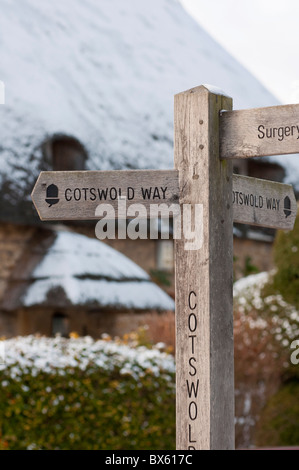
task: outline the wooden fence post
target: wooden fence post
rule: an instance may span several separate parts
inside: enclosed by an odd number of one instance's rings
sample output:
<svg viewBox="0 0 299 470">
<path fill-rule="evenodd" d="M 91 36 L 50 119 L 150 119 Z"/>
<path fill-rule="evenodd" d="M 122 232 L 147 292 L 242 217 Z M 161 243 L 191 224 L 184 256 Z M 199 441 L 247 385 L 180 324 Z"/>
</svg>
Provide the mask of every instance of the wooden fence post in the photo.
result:
<svg viewBox="0 0 299 470">
<path fill-rule="evenodd" d="M 233 222 L 232 199 L 232 167 L 230 161 L 221 161 L 219 157 L 219 114 L 222 109 L 231 110 L 232 106 L 231 98 L 210 91 L 204 85 L 175 95 L 174 125 L 175 129 L 175 167 L 179 172 L 180 200 L 182 214 L 184 205 L 191 205 L 194 214 L 196 204 L 202 205 L 203 215 L 203 244 L 199 249 L 186 250 L 186 227 L 183 227 L 183 236 L 175 242 L 176 296 L 177 419 L 177 450 L 234 449 L 234 359 L 233 336 L 233 299 L 232 295 L 233 275 Z"/>
</svg>

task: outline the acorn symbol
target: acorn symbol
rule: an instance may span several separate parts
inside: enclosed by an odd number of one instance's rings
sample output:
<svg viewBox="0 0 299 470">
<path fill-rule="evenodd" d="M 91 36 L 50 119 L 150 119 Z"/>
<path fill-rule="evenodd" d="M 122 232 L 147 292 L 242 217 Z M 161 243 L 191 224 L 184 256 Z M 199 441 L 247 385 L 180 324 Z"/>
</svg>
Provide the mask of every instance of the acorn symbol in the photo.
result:
<svg viewBox="0 0 299 470">
<path fill-rule="evenodd" d="M 57 186 L 53 184 L 52 184 L 47 187 L 45 202 L 46 201 L 49 205 L 50 208 L 53 205 L 58 203 L 59 202 L 59 198 L 58 197 L 59 191 Z"/>
<path fill-rule="evenodd" d="M 284 213 L 286 218 L 291 215 L 292 211 L 291 210 L 291 201 L 289 197 L 287 195 L 284 200 Z"/>
</svg>

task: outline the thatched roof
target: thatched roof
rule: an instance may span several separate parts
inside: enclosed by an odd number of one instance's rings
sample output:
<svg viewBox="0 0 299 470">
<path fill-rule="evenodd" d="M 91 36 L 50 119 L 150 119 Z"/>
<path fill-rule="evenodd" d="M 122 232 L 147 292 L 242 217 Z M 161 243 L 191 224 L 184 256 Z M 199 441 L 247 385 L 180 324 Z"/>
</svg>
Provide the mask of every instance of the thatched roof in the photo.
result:
<svg viewBox="0 0 299 470">
<path fill-rule="evenodd" d="M 43 306 L 49 308 L 67 308 L 71 307 L 98 310 L 104 309 L 145 311 L 150 310 L 174 310 L 174 302 L 165 292 L 152 282 L 146 272 L 125 256 L 102 242 L 73 232 L 63 230 L 53 231 L 48 230 L 38 233 L 21 260 L 11 279 L 1 306 L 3 310 L 11 311 L 20 308 L 29 308 Z"/>
<path fill-rule="evenodd" d="M 233 97 L 235 108 L 274 105 L 278 102 L 256 79 L 204 31 L 188 14 L 177 0 L 153 0 L 149 2 L 114 0 L 107 1 L 89 0 L 54 0 L 47 2 L 24 0 L 18 6 L 7 0 L 2 0 L 1 5 L 0 25 L 1 37 L 1 65 L 0 78 L 6 85 L 6 104 L 0 107 L 0 219 L 31 223 L 39 221 L 30 201 L 30 193 L 40 170 L 51 169 L 53 164 L 47 148 L 48 143 L 65 136 L 73 138 L 69 142 L 77 142 L 86 157 L 86 169 L 167 168 L 173 167 L 173 94 L 203 83 L 213 83 Z"/>
</svg>

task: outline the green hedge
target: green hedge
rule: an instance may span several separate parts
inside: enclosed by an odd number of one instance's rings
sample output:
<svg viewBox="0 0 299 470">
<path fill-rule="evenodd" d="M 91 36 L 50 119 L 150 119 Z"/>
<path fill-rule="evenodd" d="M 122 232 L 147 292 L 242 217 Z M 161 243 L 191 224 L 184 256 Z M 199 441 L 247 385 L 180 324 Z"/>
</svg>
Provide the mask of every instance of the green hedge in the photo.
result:
<svg viewBox="0 0 299 470">
<path fill-rule="evenodd" d="M 110 449 L 114 450 L 149 449 L 175 449 L 175 403 L 174 372 L 158 370 L 156 366 L 146 368 L 138 364 L 134 358 L 129 366 L 127 357 L 121 365 L 119 357 L 111 352 L 109 369 L 92 364 L 86 365 L 83 371 L 81 361 L 74 356 L 78 363 L 78 367 L 55 368 L 50 372 L 36 371 L 36 359 L 31 357 L 32 367 L 27 362 L 18 371 L 14 370 L 17 366 L 12 363 L 5 367 L 0 373 L 0 449 Z M 132 374 L 129 367 L 136 371 Z"/>
<path fill-rule="evenodd" d="M 274 246 L 274 250 L 275 264 L 277 268 L 277 272 L 274 278 L 274 288 L 281 293 L 285 300 L 290 303 L 299 308 L 299 217 L 297 217 L 293 231 L 287 232 L 278 232 L 276 238 Z"/>
<path fill-rule="evenodd" d="M 273 447 L 280 446 L 299 446 L 299 389 L 299 381 L 293 380 L 282 387 L 276 395 L 271 398 L 261 416 L 257 434 L 257 446 L 263 446 Z"/>
</svg>

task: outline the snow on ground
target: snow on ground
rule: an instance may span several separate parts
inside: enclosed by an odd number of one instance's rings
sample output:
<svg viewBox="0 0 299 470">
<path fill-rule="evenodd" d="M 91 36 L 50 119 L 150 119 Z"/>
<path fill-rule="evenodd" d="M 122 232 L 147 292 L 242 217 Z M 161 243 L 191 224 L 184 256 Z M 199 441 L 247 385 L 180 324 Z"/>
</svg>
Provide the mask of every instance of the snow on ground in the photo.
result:
<svg viewBox="0 0 299 470">
<path fill-rule="evenodd" d="M 136 0 L 71 0 L 44 2 L 37 0 L 23 0 L 17 5 L 10 0 L 2 0 L 0 20 L 1 42 L 1 59 L 0 78 L 6 86 L 6 104 L 0 108 L 1 130 L 0 169 L 0 183 L 9 180 L 10 197 L 17 203 L 19 197 L 27 197 L 41 168 L 47 169 L 47 164 L 41 164 L 40 144 L 53 135 L 62 134 L 75 136 L 85 147 L 89 155 L 86 169 L 157 168 L 173 168 L 173 94 L 204 83 L 215 85 L 234 98 L 234 108 L 274 105 L 278 102 L 260 83 L 201 28 L 188 14 L 177 0 L 154 0 L 147 2 Z"/>
<path fill-rule="evenodd" d="M 72 305 L 91 305 L 105 307 L 147 310 L 155 309 L 160 310 L 174 310 L 174 302 L 162 289 L 152 282 L 145 271 L 125 256 L 102 242 L 75 233 L 64 231 L 57 231 L 56 239 L 40 263 L 34 270 L 31 276 L 33 281 L 23 296 L 22 302 L 25 307 L 45 304 L 49 305 L 58 303 L 57 292 L 63 291 L 66 298 Z"/>
<path fill-rule="evenodd" d="M 162 372 L 175 373 L 174 357 L 156 348 L 149 349 L 141 346 L 134 348 L 113 341 L 99 340 L 95 341 L 90 337 L 65 339 L 60 337 L 50 338 L 31 336 L 25 337 L 18 337 L 3 341 L 5 350 L 5 364 L 0 364 L 0 371 L 8 371 L 9 376 L 16 380 L 21 380 L 21 376 L 25 373 L 31 373 L 34 377 L 40 372 L 65 375 L 65 369 L 79 368 L 84 371 L 88 369 L 91 373 L 92 369 L 101 368 L 107 370 L 113 370 L 118 367 L 122 375 L 128 374 L 137 379 L 150 371 L 157 376 Z M 1 385 L 5 387 L 8 383 L 4 378 Z"/>
</svg>

